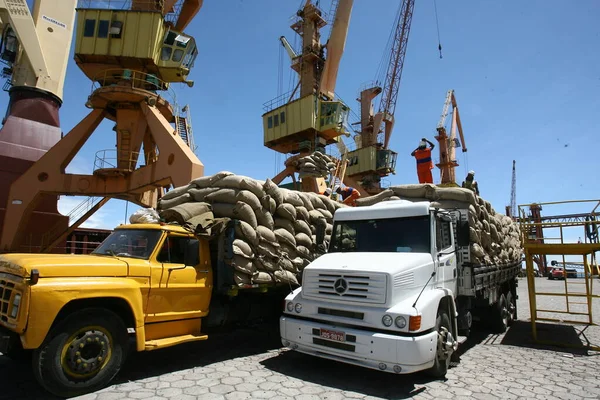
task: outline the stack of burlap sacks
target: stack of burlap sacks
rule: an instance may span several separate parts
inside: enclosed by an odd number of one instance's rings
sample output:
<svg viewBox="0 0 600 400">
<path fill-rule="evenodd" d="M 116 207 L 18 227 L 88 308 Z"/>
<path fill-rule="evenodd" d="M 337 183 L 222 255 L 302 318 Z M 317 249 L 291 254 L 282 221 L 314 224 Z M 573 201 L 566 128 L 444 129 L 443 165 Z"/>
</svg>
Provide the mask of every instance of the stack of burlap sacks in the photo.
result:
<svg viewBox="0 0 600 400">
<path fill-rule="evenodd" d="M 158 209 L 162 218 L 169 222 L 177 222 L 181 224 L 204 215 L 239 220 L 233 245 L 234 258 L 229 261 L 234 269 L 234 280 L 239 285 L 247 284 L 283 282 L 297 284 L 303 268 L 323 252 L 316 247 L 316 226 L 321 225 L 325 226 L 327 244 L 331 238 L 333 213 L 342 205 L 324 196 L 313 193 L 305 193 L 280 188 L 270 180 L 262 181 L 224 171 L 216 174 L 195 179 L 185 186 L 176 188 L 166 193 L 159 202 Z"/>
<path fill-rule="evenodd" d="M 300 180 L 304 177 L 327 177 L 335 168 L 335 164 L 329 156 L 316 150 L 313 154 L 302 157 L 292 163 L 297 168 Z"/>
<path fill-rule="evenodd" d="M 412 201 L 432 201 L 434 206 L 442 208 L 468 208 L 468 215 L 470 230 L 470 261 L 475 264 L 498 265 L 506 265 L 521 261 L 522 250 L 519 225 L 509 217 L 496 213 L 489 202 L 478 196 L 469 189 L 450 187 L 440 187 L 430 184 L 418 184 L 410 185 L 393 186 L 376 195 L 357 200 L 357 206 L 366 206 L 375 204 L 381 201 L 398 200 L 402 199 Z"/>
</svg>

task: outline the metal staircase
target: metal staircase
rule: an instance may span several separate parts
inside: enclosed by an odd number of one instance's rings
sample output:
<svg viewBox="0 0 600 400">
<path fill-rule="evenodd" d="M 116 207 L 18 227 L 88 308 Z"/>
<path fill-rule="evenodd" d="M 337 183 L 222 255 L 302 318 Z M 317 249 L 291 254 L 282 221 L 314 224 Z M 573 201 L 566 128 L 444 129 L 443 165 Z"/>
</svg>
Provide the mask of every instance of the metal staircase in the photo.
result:
<svg viewBox="0 0 600 400">
<path fill-rule="evenodd" d="M 194 141 L 191 118 L 191 115 L 188 104 L 181 109 L 181 115 L 176 115 L 176 128 L 178 133 L 184 142 L 195 152 L 196 148 Z"/>
<path fill-rule="evenodd" d="M 62 223 L 57 223 L 43 235 L 42 239 L 41 252 L 45 253 L 49 252 L 70 234 L 82 224 L 111 198 L 107 197 L 89 197 L 72 209 L 67 216 L 69 219 L 69 225 L 66 230 L 63 228 Z"/>
</svg>

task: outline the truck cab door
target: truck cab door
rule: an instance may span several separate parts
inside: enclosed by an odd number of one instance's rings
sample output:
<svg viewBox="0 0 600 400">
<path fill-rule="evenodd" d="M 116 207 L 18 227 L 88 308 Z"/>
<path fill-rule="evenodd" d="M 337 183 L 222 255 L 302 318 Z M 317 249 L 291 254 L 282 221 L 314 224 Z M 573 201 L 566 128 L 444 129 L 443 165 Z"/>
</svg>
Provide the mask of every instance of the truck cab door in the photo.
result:
<svg viewBox="0 0 600 400">
<path fill-rule="evenodd" d="M 165 238 L 155 260 L 162 265 L 162 269 L 159 284 L 152 284 L 150 306 L 148 311 L 147 322 L 160 322 L 170 320 L 192 319 L 207 315 L 211 296 L 212 284 L 212 272 L 210 262 L 210 256 L 207 242 L 183 234 L 169 233 Z M 190 257 L 189 248 L 193 248 L 198 252 L 196 257 Z"/>
<path fill-rule="evenodd" d="M 435 228 L 436 236 L 435 245 L 437 269 L 437 286 L 449 289 L 456 293 L 457 289 L 457 281 L 458 273 L 454 239 L 451 218 L 444 216 L 436 215 L 435 220 Z"/>
</svg>

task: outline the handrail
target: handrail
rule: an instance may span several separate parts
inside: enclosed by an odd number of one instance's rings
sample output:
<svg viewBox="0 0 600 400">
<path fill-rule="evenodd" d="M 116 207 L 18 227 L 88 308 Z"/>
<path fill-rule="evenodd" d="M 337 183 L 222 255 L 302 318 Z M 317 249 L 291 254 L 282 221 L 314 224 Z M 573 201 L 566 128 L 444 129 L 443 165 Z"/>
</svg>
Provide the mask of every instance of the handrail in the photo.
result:
<svg viewBox="0 0 600 400">
<path fill-rule="evenodd" d="M 179 17 L 184 0 L 169 1 L 166 5 L 171 6 L 171 3 L 174 3 L 170 9 L 165 9 L 165 0 L 78 0 L 77 8 L 86 9 L 110 9 L 124 11 L 139 11 L 160 12 L 164 17 L 166 21 L 175 23 Z"/>
<path fill-rule="evenodd" d="M 290 102 L 299 98 L 300 96 L 298 90 L 293 89 L 278 96 L 264 103 L 263 104 L 263 109 L 265 113 L 269 112 Z"/>
<path fill-rule="evenodd" d="M 103 149 L 105 150 L 100 150 L 95 153 L 94 166 L 93 171 L 104 169 L 115 169 L 119 168 L 119 162 L 124 162 L 129 166 L 128 171 L 133 171 L 139 159 L 139 157 L 142 152 L 129 152 L 127 157 L 123 158 L 118 158 L 118 149 Z M 107 156 L 107 153 L 115 153 L 115 156 Z"/>
<path fill-rule="evenodd" d="M 169 83 L 159 79 L 156 75 L 132 69 L 116 68 L 106 69 L 97 74 L 92 80 L 92 86 L 91 91 L 92 93 L 101 88 L 110 86 L 119 87 L 124 87 L 147 91 L 151 94 L 161 97 L 167 101 L 174 109 L 177 108 L 177 97 L 175 91 L 171 88 Z M 158 92 L 162 92 L 160 95 Z"/>
</svg>

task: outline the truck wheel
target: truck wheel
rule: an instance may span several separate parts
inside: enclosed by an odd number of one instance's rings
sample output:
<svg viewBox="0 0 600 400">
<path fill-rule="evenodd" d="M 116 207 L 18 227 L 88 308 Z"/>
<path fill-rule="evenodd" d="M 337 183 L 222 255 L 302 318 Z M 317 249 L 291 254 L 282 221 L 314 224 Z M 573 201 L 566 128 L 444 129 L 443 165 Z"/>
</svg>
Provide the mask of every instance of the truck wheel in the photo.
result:
<svg viewBox="0 0 600 400">
<path fill-rule="evenodd" d="M 512 290 L 509 290 L 506 296 L 506 300 L 508 313 L 508 324 L 509 326 L 513 324 L 513 322 L 517 320 L 517 307 L 515 299 Z"/>
<path fill-rule="evenodd" d="M 39 384 L 52 394 L 61 397 L 69 397 L 76 396 L 99 390 L 107 385 L 119 371 L 126 357 L 128 338 L 126 328 L 120 317 L 111 311 L 95 308 L 89 308 L 77 312 L 70 315 L 51 330 L 43 344 L 33 353 L 33 372 Z"/>
<path fill-rule="evenodd" d="M 509 322 L 509 312 L 505 295 L 501 293 L 501 295 L 497 302 L 492 306 L 493 308 L 492 318 L 495 330 L 498 333 L 504 333 L 507 329 Z"/>
<path fill-rule="evenodd" d="M 437 315 L 435 329 L 438 334 L 437 339 L 437 348 L 433 366 L 427 371 L 430 376 L 437 378 L 443 378 L 446 374 L 451 362 L 451 355 L 450 351 L 456 351 L 456 342 L 451 332 L 451 326 L 450 319 L 445 311 L 439 310 Z"/>
</svg>

